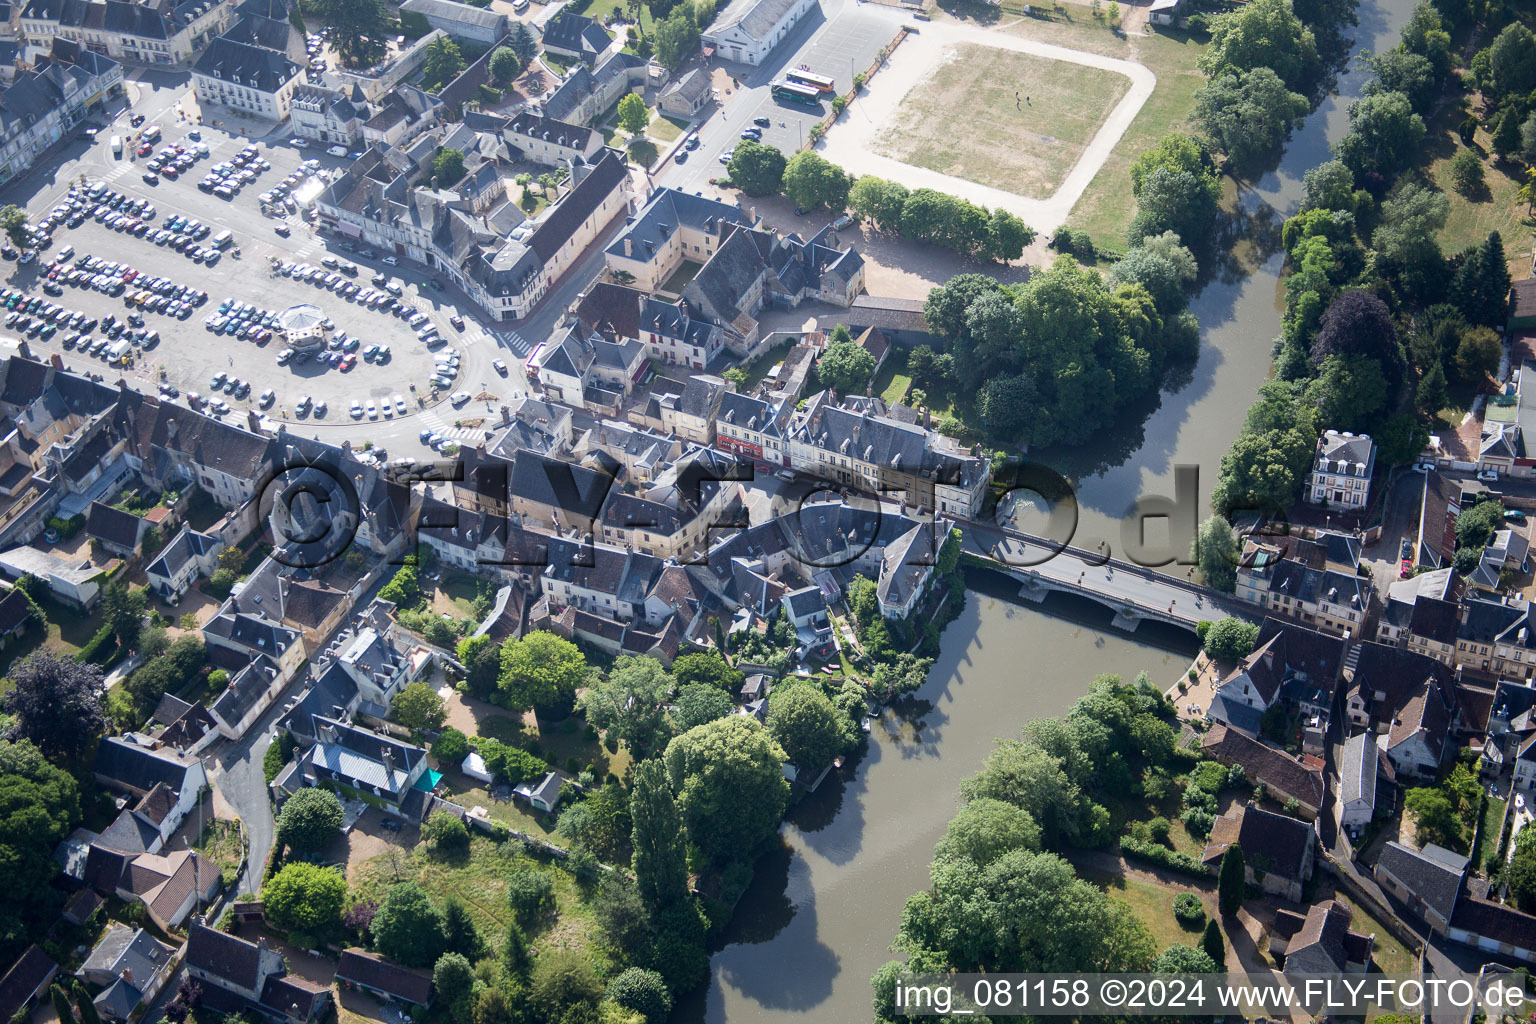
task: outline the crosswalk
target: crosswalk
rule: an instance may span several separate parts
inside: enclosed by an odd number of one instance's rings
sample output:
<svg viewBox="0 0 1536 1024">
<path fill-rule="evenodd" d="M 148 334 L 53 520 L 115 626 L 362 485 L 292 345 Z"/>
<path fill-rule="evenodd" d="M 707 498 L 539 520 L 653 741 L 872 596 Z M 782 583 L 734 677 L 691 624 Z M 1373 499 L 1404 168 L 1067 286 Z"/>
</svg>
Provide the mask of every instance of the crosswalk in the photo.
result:
<svg viewBox="0 0 1536 1024">
<path fill-rule="evenodd" d="M 532 351 L 533 345 L 514 330 L 488 332 L 494 334 L 519 357 L 525 357 Z"/>
<path fill-rule="evenodd" d="M 454 427 L 438 410 L 426 410 L 416 417 L 422 428 L 434 431 L 440 435 L 457 440 L 465 440 L 473 438 L 481 433 L 480 428 L 466 427 Z"/>
</svg>

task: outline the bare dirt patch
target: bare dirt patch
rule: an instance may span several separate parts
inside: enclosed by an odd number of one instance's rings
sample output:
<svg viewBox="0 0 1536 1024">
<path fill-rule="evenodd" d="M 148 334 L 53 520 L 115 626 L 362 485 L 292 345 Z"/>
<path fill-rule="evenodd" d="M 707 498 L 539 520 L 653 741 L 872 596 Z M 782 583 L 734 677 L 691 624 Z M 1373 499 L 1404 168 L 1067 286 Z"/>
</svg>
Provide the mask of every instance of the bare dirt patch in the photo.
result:
<svg viewBox="0 0 1536 1024">
<path fill-rule="evenodd" d="M 874 151 L 897 160 L 1024 196 L 1044 199 L 1054 193 L 1130 85 L 1125 76 L 1113 72 L 1020 52 L 962 42 L 946 51 L 946 59 L 902 100 L 896 115 L 875 141 Z"/>
</svg>

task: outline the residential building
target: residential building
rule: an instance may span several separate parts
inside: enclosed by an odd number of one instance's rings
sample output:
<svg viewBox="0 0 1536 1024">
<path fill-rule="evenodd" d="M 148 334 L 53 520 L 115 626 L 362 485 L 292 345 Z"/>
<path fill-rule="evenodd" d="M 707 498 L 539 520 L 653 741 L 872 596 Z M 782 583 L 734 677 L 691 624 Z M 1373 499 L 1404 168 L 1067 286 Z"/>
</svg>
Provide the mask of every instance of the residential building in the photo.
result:
<svg viewBox="0 0 1536 1024">
<path fill-rule="evenodd" d="M 40 155 L 69 134 L 91 112 L 122 93 L 123 72 L 120 63 L 73 40 L 53 37 L 48 51 L 33 58 L 30 69 L 16 70 L 4 90 L 4 102 L 0 106 L 0 183 L 25 173 Z M 73 5 L 78 0 L 35 0 L 34 4 Z M 106 6 L 137 9 L 138 5 L 115 0 Z M 42 45 L 43 36 L 31 35 L 34 45 Z"/>
<path fill-rule="evenodd" d="M 1366 730 L 1374 737 L 1385 733 L 1383 747 L 1396 772 L 1412 778 L 1435 774 L 1451 745 L 1449 736 L 1456 718 L 1456 688 L 1450 671 L 1440 662 L 1412 651 L 1368 643 L 1357 645 L 1353 654 L 1355 664 L 1343 700 L 1352 728 Z"/>
<path fill-rule="evenodd" d="M 1264 892 L 1295 902 L 1301 901 L 1303 889 L 1313 872 L 1316 856 L 1313 826 L 1290 817 L 1261 809 L 1250 804 L 1235 804 L 1214 822 L 1210 836 L 1201 856 L 1202 862 L 1214 870 L 1230 846 L 1239 845 L 1243 850 L 1247 881 L 1262 888 Z"/>
<path fill-rule="evenodd" d="M 34 943 L 7 970 L 0 978 L 0 1014 L 4 1014 L 7 1021 L 15 1020 L 33 1006 L 42 996 L 58 972 L 58 964 Z"/>
<path fill-rule="evenodd" d="M 1329 429 L 1319 437 L 1314 461 L 1304 493 L 1309 503 L 1339 508 L 1347 511 L 1364 509 L 1369 503 L 1370 483 L 1374 470 L 1375 446 L 1369 435 L 1335 431 Z"/>
<path fill-rule="evenodd" d="M 89 557 L 78 557 L 67 560 L 50 551 L 28 546 L 14 548 L 0 553 L 0 571 L 9 579 L 16 580 L 25 575 L 35 576 L 46 584 L 52 597 L 83 612 L 94 608 L 100 597 L 100 582 L 108 567 L 93 565 Z"/>
<path fill-rule="evenodd" d="M 105 737 L 98 745 L 92 771 L 96 780 L 107 787 L 144 798 L 160 784 L 177 796 L 172 815 L 178 824 L 196 804 L 208 782 L 204 766 L 198 758 L 183 756 L 167 749 L 154 749 L 140 745 L 122 737 Z M 167 836 L 176 829 L 174 825 L 164 831 Z"/>
<path fill-rule="evenodd" d="M 145 569 L 149 586 L 156 595 L 173 604 L 177 603 L 198 579 L 211 575 L 218 569 L 218 556 L 226 547 L 217 537 L 183 526 L 148 564 Z"/>
<path fill-rule="evenodd" d="M 268 947 L 263 936 L 254 943 L 196 923 L 190 929 L 184 960 L 188 975 L 202 984 L 204 1004 L 216 1012 L 226 1013 L 254 1011 L 277 1024 L 309 1024 L 321 1018 L 330 1006 L 330 987 L 318 985 L 288 971 L 282 953 Z"/>
<path fill-rule="evenodd" d="M 726 237 L 738 226 L 756 227 L 758 219 L 745 212 L 739 204 L 695 195 L 672 188 L 659 188 L 652 193 L 632 220 L 605 251 L 605 262 L 612 275 L 628 275 L 628 285 L 645 293 L 657 292 L 685 262 L 703 265 L 713 257 Z"/>
<path fill-rule="evenodd" d="M 201 106 L 226 108 L 235 113 L 275 121 L 288 119 L 294 90 L 305 81 L 305 68 L 285 53 L 220 35 L 212 41 L 191 67 L 194 93 Z"/>
<path fill-rule="evenodd" d="M 1320 533 L 1315 539 L 1289 538 L 1279 541 L 1260 538 L 1248 538 L 1237 573 L 1236 597 L 1275 613 L 1319 629 L 1351 637 L 1361 636 L 1375 592 L 1370 577 L 1359 575 L 1360 541 L 1344 534 Z"/>
<path fill-rule="evenodd" d="M 599 24 L 591 18 L 561 11 L 544 25 L 542 32 L 542 42 L 544 50 L 557 56 L 593 65 L 606 53 L 613 42 L 612 36 Z"/>
<path fill-rule="evenodd" d="M 335 979 L 343 990 L 362 990 L 385 1002 L 403 1004 L 424 1010 L 430 1005 L 432 998 L 432 978 L 430 972 L 402 967 L 382 955 L 354 947 L 343 950 L 335 972 Z"/>
<path fill-rule="evenodd" d="M 1373 736 L 1366 732 L 1358 732 L 1348 738 L 1343 746 L 1343 757 L 1339 767 L 1340 779 L 1340 825 L 1354 833 L 1365 828 L 1374 817 L 1376 792 L 1379 770 L 1379 754 Z"/>
<path fill-rule="evenodd" d="M 1335 899 L 1311 906 L 1305 916 L 1286 909 L 1277 909 L 1269 947 L 1271 954 L 1283 956 L 1284 971 L 1294 974 L 1334 974 L 1364 972 L 1370 964 L 1375 935 L 1351 931 L 1352 911 L 1348 905 Z"/>
<path fill-rule="evenodd" d="M 709 75 L 704 69 L 696 68 L 690 70 L 667 86 L 658 97 L 657 105 L 661 111 L 672 116 L 692 120 L 712 100 L 712 90 Z"/>
<path fill-rule="evenodd" d="M 1374 869 L 1374 877 L 1389 894 L 1406 904 L 1414 915 L 1424 920 L 1434 933 L 1442 935 L 1447 933 L 1462 895 L 1467 858 L 1434 844 L 1428 844 L 1420 851 L 1395 841 L 1390 841 L 1384 847 Z"/>
<path fill-rule="evenodd" d="M 703 316 L 685 300 L 664 300 L 638 289 L 600 282 L 588 289 L 574 307 L 576 327 L 615 343 L 631 340 L 642 345 L 647 357 L 653 361 L 703 371 L 720 352 L 724 344 L 724 331 L 709 318 Z"/>
<path fill-rule="evenodd" d="M 537 101 L 545 117 L 576 125 L 590 125 L 629 92 L 643 91 L 648 84 L 665 79 L 666 71 L 658 65 L 634 54 L 613 50 L 593 66 L 583 63 L 575 64 L 557 87 Z"/>
<path fill-rule="evenodd" d="M 1308 817 L 1315 817 L 1323 802 L 1325 789 L 1322 760 L 1315 757 L 1296 757 L 1267 745 L 1244 731 L 1217 720 L 1201 739 L 1201 753 L 1226 765 L 1240 764 L 1251 782 L 1264 785 L 1269 794 L 1279 800 L 1296 800 L 1299 809 Z"/>
<path fill-rule="evenodd" d="M 379 733 L 324 716 L 316 715 L 317 742 L 303 753 L 298 765 L 298 773 L 306 785 L 332 789 L 347 798 L 360 798 L 392 815 L 418 822 L 426 816 L 429 796 L 441 775 L 428 767 L 426 750 Z"/>
<path fill-rule="evenodd" d="M 159 942 L 142 928 L 133 928 L 113 922 L 77 972 L 77 976 L 101 991 L 92 999 L 99 1016 L 106 1020 L 128 1021 L 138 1008 L 155 997 L 164 986 L 175 950 Z"/>
<path fill-rule="evenodd" d="M 745 456 L 770 467 L 788 467 L 791 463 L 788 438 L 795 405 L 787 399 L 770 400 L 757 398 L 731 391 L 722 395 L 716 422 L 716 446 L 723 450 Z"/>
<path fill-rule="evenodd" d="M 20 23 L 24 36 L 33 46 L 58 38 L 84 45 L 115 60 L 129 60 L 144 64 L 163 66 L 185 64 L 207 40 L 225 29 L 231 20 L 233 4 L 230 0 L 199 2 L 195 0 L 160 0 L 144 4 L 123 0 L 29 0 L 21 10 Z"/>
<path fill-rule="evenodd" d="M 1448 934 L 1453 939 L 1481 950 L 1536 964 L 1536 916 L 1519 910 L 1514 907 L 1477 897 L 1469 893 L 1457 906 Z"/>
<path fill-rule="evenodd" d="M 506 38 L 512 19 L 506 14 L 452 0 L 405 0 L 400 7 L 401 12 L 420 14 L 433 29 L 439 29 L 453 38 L 488 47 Z"/>
<path fill-rule="evenodd" d="M 720 59 L 756 66 L 763 64 L 773 50 L 808 12 L 819 7 L 815 0 L 733 0 L 702 34 L 703 46 L 713 48 Z"/>
<path fill-rule="evenodd" d="M 90 506 L 84 529 L 87 536 L 99 543 L 107 552 L 127 558 L 136 552 L 141 538 L 150 525 L 147 519 L 94 500 Z"/>
<path fill-rule="evenodd" d="M 113 890 L 117 897 L 126 901 L 137 900 L 143 904 L 149 918 L 164 932 L 179 928 L 194 910 L 211 902 L 221 887 L 222 881 L 218 866 L 194 850 L 182 849 L 162 854 L 142 853 L 132 857 L 126 865 Z"/>
</svg>

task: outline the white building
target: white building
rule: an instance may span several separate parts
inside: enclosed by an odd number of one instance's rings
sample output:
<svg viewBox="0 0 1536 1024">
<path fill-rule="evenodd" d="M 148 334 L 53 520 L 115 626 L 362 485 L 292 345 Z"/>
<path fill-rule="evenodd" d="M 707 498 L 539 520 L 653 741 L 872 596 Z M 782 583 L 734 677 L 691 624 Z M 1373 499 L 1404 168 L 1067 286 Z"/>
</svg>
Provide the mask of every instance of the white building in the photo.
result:
<svg viewBox="0 0 1536 1024">
<path fill-rule="evenodd" d="M 288 119 L 293 92 L 305 80 L 305 70 L 283 53 L 220 36 L 213 40 L 192 68 L 194 92 L 200 104 L 222 106 L 236 112 L 275 121 Z"/>
<path fill-rule="evenodd" d="M 1314 466 L 1308 478 L 1306 496 L 1309 503 L 1351 509 L 1364 509 L 1368 503 L 1371 476 L 1374 468 L 1375 451 L 1373 442 L 1369 435 L 1328 430 L 1319 438 Z"/>
<path fill-rule="evenodd" d="M 153 65 L 185 64 L 209 38 L 223 32 L 231 22 L 233 7 L 231 0 L 154 0 L 140 4 L 126 0 L 31 0 L 23 9 L 20 21 L 22 33 L 33 46 L 45 46 L 53 37 L 74 41 L 117 60 L 130 60 Z"/>
<path fill-rule="evenodd" d="M 777 44 L 783 40 L 805 14 L 817 6 L 816 0 L 734 0 L 702 35 L 702 45 L 715 48 L 718 56 L 724 59 L 756 66 L 762 64 Z"/>
<path fill-rule="evenodd" d="M 3 91 L 3 101 L 0 105 L 0 183 L 27 171 L 37 157 L 83 120 L 89 109 L 122 92 L 122 66 L 115 61 L 63 38 L 54 38 L 51 51 L 35 58 L 32 70 L 16 72 Z"/>
</svg>

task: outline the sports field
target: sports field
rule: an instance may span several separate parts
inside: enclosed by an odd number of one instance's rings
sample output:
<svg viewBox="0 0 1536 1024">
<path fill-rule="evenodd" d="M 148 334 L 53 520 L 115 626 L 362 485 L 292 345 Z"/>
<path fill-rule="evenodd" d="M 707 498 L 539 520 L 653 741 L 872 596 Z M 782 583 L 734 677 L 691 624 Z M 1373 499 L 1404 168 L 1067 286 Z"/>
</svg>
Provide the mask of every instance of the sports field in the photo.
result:
<svg viewBox="0 0 1536 1024">
<path fill-rule="evenodd" d="M 1054 193 L 1129 85 L 1129 79 L 1115 72 L 983 45 L 961 43 L 946 51 L 945 59 L 903 98 L 894 117 L 889 118 L 875 140 L 874 151 L 887 157 L 1028 197 L 1043 199 Z"/>
</svg>

